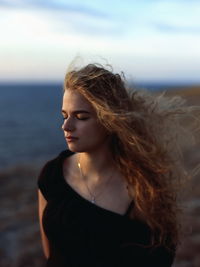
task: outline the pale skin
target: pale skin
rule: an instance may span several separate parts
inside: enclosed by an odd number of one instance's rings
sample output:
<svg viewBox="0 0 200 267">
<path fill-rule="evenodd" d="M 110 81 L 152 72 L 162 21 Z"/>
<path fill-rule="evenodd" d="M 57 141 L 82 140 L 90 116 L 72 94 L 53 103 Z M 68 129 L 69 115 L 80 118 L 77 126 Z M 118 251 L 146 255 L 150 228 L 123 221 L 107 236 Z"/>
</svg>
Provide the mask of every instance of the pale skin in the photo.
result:
<svg viewBox="0 0 200 267">
<path fill-rule="evenodd" d="M 69 90 L 66 90 L 63 97 L 62 112 L 64 119 L 62 127 L 69 149 L 76 153 L 65 159 L 63 165 L 63 172 L 66 182 L 79 194 L 86 199 L 91 200 L 91 196 L 90 192 L 96 196 L 96 205 L 108 210 L 112 211 L 121 215 L 125 214 L 132 200 L 129 195 L 127 189 L 127 184 L 125 180 L 119 172 L 114 164 L 109 147 L 110 136 L 104 128 L 98 121 L 96 114 L 92 106 L 80 93 Z M 43 211 L 47 203 L 39 190 L 38 194 L 39 200 L 39 217 L 41 234 L 43 250 L 46 258 L 49 258 L 49 243 L 43 229 L 42 223 L 41 223 Z M 81 177 L 79 168 L 78 167 L 78 162 L 80 162 L 82 171 L 85 177 Z M 74 137 L 77 139 L 71 139 L 66 137 Z M 88 190 L 89 187 L 90 193 Z"/>
</svg>

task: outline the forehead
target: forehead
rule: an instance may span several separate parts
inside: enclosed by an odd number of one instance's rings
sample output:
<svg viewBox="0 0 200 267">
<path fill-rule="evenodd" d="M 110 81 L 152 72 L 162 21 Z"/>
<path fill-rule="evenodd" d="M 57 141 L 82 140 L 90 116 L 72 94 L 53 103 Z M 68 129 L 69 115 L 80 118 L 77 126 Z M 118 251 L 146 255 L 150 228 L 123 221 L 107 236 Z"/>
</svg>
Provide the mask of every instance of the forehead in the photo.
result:
<svg viewBox="0 0 200 267">
<path fill-rule="evenodd" d="M 92 106 L 86 98 L 78 92 L 69 90 L 66 90 L 64 93 L 63 98 L 62 109 L 64 109 L 66 111 L 82 110 L 87 110 L 85 111 L 93 112 L 94 110 Z"/>
</svg>

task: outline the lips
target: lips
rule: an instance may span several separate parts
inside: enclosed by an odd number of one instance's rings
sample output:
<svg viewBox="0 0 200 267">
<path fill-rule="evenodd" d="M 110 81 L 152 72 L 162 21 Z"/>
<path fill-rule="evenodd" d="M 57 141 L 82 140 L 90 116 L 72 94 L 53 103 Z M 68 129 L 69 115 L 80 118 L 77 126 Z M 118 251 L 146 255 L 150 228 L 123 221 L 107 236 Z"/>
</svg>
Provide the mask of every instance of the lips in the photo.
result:
<svg viewBox="0 0 200 267">
<path fill-rule="evenodd" d="M 69 136 L 65 136 L 65 139 L 68 141 L 74 141 L 79 139 L 77 137 Z"/>
</svg>

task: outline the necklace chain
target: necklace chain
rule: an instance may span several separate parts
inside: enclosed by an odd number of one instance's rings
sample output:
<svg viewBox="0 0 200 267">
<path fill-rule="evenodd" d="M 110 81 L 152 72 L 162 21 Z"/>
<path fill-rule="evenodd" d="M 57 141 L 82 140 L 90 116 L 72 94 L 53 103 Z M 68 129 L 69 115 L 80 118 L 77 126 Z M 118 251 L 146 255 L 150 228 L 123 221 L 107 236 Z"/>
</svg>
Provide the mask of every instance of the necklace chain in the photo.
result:
<svg viewBox="0 0 200 267">
<path fill-rule="evenodd" d="M 87 184 L 88 183 L 85 183 L 88 191 L 91 196 L 91 201 L 94 205 L 96 203 L 96 199 L 102 192 L 96 196 L 93 194 L 91 192 Z M 85 178 L 82 172 L 82 170 L 80 162 L 80 158 L 79 156 L 78 166 L 80 173 L 81 176 L 84 181 L 84 177 Z M 112 172 L 107 182 L 105 183 L 108 185 L 112 177 Z"/>
</svg>

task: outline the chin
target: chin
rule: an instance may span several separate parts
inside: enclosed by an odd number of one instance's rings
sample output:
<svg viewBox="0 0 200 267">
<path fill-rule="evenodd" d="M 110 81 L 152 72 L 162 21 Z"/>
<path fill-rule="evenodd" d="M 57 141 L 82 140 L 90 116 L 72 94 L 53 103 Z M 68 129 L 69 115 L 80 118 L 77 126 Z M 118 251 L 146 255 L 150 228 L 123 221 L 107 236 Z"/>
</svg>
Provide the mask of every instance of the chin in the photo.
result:
<svg viewBox="0 0 200 267">
<path fill-rule="evenodd" d="M 67 144 L 67 146 L 70 151 L 75 153 L 84 152 L 84 150 L 83 152 L 81 148 L 80 150 L 80 147 L 76 145 L 71 144 Z"/>
<path fill-rule="evenodd" d="M 69 145 L 67 147 L 70 151 L 75 152 L 77 152 L 77 149 Z"/>
<path fill-rule="evenodd" d="M 75 143 L 71 143 L 67 144 L 69 150 L 75 153 L 80 153 L 84 152 L 86 153 L 93 152 L 99 150 L 99 148 L 103 146 L 103 144 L 101 143 L 89 144 L 89 142 L 87 145 L 85 141 L 84 145 L 79 143 L 80 144 Z"/>
</svg>

